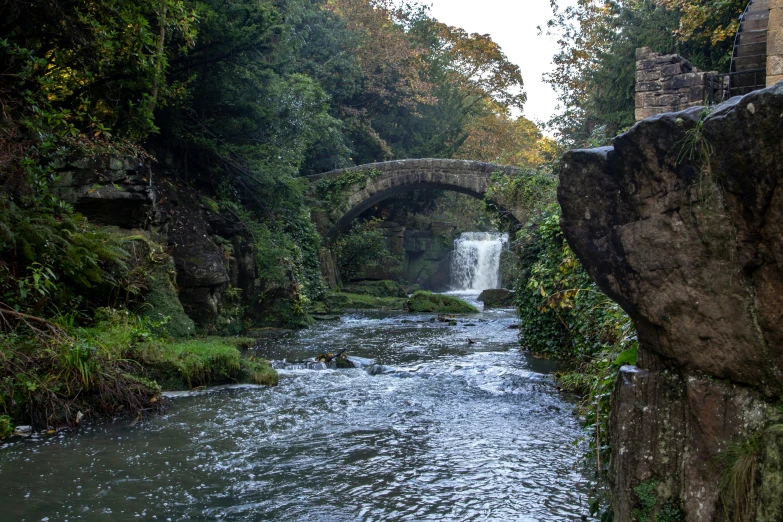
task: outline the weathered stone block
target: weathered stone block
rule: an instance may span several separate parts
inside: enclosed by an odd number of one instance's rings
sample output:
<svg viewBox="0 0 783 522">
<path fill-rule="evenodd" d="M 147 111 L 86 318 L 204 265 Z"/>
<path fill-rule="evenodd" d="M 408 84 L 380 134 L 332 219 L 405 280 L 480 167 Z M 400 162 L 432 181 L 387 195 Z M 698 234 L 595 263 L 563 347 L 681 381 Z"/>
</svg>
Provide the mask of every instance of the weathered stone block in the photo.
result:
<svg viewBox="0 0 783 522">
<path fill-rule="evenodd" d="M 681 74 L 683 73 L 682 63 L 676 63 L 672 64 L 661 65 L 661 77 L 665 78 Z"/>
<path fill-rule="evenodd" d="M 662 90 L 662 85 L 658 82 L 640 82 L 636 84 L 635 89 L 636 92 L 649 92 L 658 91 Z"/>
<path fill-rule="evenodd" d="M 637 84 L 639 82 L 656 81 L 660 79 L 661 75 L 660 69 L 656 68 L 651 70 L 638 70 L 635 76 Z"/>
<path fill-rule="evenodd" d="M 772 76 L 779 76 L 783 75 L 783 56 L 767 56 L 767 75 Z"/>
<path fill-rule="evenodd" d="M 783 55 L 783 27 L 778 29 L 769 31 L 767 35 L 767 55 Z M 781 10 L 781 18 L 783 18 L 783 10 Z M 783 25 L 783 20 L 781 22 Z"/>
<path fill-rule="evenodd" d="M 690 88 L 688 95 L 688 102 L 704 103 L 707 94 L 704 87 L 699 86 L 695 86 Z"/>
<path fill-rule="evenodd" d="M 779 83 L 779 82 L 783 82 L 783 75 L 775 75 L 773 76 L 767 76 L 767 85 L 769 86 L 773 86 Z"/>
<path fill-rule="evenodd" d="M 675 110 L 679 107 L 680 99 L 678 95 L 674 94 L 664 94 L 657 97 L 656 102 L 657 107 L 664 108 L 668 110 Z"/>
<path fill-rule="evenodd" d="M 661 67 L 654 59 L 644 59 L 636 62 L 636 70 L 651 70 Z"/>
<path fill-rule="evenodd" d="M 663 89 L 666 91 L 684 88 L 689 88 L 695 86 L 703 86 L 705 81 L 705 73 L 686 73 L 673 77 L 668 80 L 662 82 Z"/>
</svg>

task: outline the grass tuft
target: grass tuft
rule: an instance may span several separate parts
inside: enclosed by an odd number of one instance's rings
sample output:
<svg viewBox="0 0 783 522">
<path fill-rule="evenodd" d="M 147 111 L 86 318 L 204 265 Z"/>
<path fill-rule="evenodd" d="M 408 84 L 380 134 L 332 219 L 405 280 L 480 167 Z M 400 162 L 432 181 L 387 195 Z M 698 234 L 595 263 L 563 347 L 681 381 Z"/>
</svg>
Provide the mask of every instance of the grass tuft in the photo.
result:
<svg viewBox="0 0 783 522">
<path fill-rule="evenodd" d="M 747 522 L 755 519 L 756 499 L 756 472 L 761 451 L 761 436 L 757 434 L 731 444 L 716 458 L 723 469 L 719 485 L 721 501 L 724 509 L 725 519 L 732 522 Z"/>
</svg>

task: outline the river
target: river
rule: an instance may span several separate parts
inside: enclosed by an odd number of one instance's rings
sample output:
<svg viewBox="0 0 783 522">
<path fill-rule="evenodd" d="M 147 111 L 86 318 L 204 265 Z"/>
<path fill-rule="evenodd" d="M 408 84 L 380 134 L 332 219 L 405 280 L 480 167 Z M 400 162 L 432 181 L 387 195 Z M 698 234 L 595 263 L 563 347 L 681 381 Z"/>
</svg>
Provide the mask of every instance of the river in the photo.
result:
<svg viewBox="0 0 783 522">
<path fill-rule="evenodd" d="M 558 393 L 549 374 L 553 364 L 519 353 L 513 311 L 494 311 L 459 318 L 457 327 L 434 320 L 434 315 L 372 312 L 344 315 L 340 321 L 319 323 L 314 328 L 263 340 L 251 353 L 275 360 L 301 361 L 320 353 L 346 348 L 360 368 L 341 370 L 315 370 L 280 362 L 280 386 L 273 388 L 245 386 L 172 394 L 166 412 L 133 425 L 121 422 L 97 425 L 41 439 L 15 439 L 0 446 L 0 519 L 4 521 L 77 520 L 192 520 L 305 521 L 456 520 L 577 521 L 585 511 L 587 482 L 578 465 L 581 448 L 573 443 L 581 435 L 572 402 Z"/>
</svg>

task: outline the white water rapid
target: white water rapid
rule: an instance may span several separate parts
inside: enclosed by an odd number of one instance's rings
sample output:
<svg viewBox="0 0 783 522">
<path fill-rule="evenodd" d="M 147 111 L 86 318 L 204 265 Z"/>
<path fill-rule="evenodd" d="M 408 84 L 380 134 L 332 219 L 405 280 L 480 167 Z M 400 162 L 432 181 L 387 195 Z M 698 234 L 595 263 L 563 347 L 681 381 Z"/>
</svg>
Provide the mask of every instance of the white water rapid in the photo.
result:
<svg viewBox="0 0 783 522">
<path fill-rule="evenodd" d="M 499 271 L 501 251 L 508 240 L 508 234 L 488 232 L 466 232 L 461 234 L 460 238 L 455 240 L 455 248 L 451 260 L 451 279 L 452 289 L 456 291 L 481 291 L 500 287 L 500 275 Z"/>
</svg>

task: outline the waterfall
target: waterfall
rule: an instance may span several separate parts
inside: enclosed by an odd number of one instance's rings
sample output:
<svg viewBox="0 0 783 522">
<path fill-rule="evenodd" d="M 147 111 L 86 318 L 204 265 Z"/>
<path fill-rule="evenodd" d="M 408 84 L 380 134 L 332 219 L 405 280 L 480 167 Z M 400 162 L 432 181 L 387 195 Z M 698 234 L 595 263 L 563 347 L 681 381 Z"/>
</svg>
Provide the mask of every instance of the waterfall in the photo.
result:
<svg viewBox="0 0 783 522">
<path fill-rule="evenodd" d="M 481 291 L 487 289 L 500 288 L 500 275 L 499 271 L 501 250 L 508 240 L 508 234 L 480 232 L 466 232 L 461 234 L 460 238 L 455 240 L 455 248 L 451 258 L 451 282 L 453 290 L 470 291 Z"/>
</svg>

